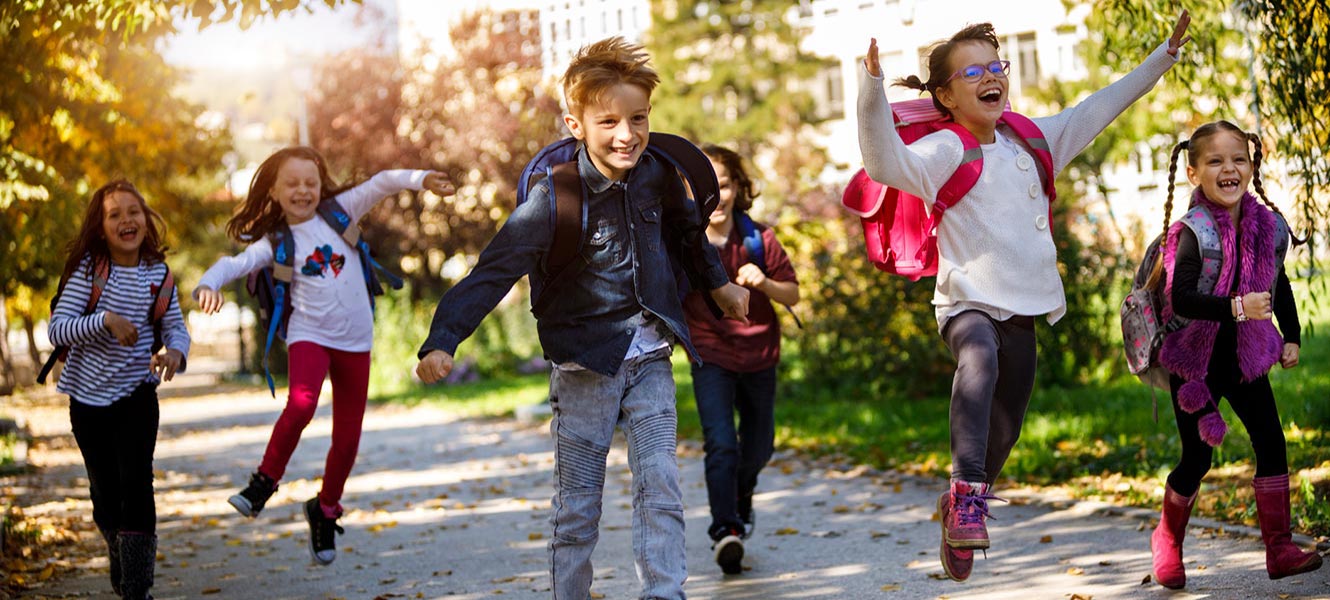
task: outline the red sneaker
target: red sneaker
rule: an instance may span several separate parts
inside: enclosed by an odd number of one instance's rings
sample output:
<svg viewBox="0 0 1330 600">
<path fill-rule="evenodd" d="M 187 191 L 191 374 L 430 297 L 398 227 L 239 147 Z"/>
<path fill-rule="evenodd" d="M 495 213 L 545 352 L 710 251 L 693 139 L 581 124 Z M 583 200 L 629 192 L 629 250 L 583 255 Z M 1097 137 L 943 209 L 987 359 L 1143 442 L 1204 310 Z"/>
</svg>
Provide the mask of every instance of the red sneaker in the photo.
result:
<svg viewBox="0 0 1330 600">
<path fill-rule="evenodd" d="M 940 545 L 940 561 L 948 577 L 955 581 L 965 581 L 971 574 L 973 563 L 973 550 L 952 548 L 947 543 L 947 523 L 951 516 L 952 496 L 951 490 L 946 490 L 938 497 L 938 513 L 939 521 L 942 525 L 942 539 Z"/>
<path fill-rule="evenodd" d="M 988 500 L 1006 501 L 989 494 L 990 488 L 989 484 L 958 481 L 952 481 L 950 491 L 951 501 L 947 518 L 943 519 L 944 542 L 949 546 L 958 549 L 986 549 L 990 547 L 989 537 L 986 529 L 985 520 L 991 516 L 988 507 Z"/>
</svg>

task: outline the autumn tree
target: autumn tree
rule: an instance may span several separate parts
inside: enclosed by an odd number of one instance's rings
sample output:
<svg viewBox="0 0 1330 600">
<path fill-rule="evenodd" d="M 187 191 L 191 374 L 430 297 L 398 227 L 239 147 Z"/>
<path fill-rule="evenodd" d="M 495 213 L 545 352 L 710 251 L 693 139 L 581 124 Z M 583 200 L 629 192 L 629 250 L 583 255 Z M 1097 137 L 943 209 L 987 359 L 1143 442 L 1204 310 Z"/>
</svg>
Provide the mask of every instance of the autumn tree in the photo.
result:
<svg viewBox="0 0 1330 600">
<path fill-rule="evenodd" d="M 30 331 L 33 324 L 44 316 L 45 301 L 54 289 L 64 258 L 64 246 L 76 231 L 90 191 L 116 177 L 131 179 L 145 194 L 153 207 L 167 218 L 169 245 L 181 250 L 216 238 L 204 229 L 216 212 L 199 199 L 220 185 L 219 166 L 230 141 L 224 130 L 200 121 L 203 108 L 178 99 L 170 93 L 179 75 L 154 52 L 157 43 L 174 32 L 176 20 L 200 24 L 237 19 L 244 25 L 264 15 L 273 15 L 313 4 L 299 1 L 217 0 L 49 2 L 32 0 L 0 3 L 0 56 L 0 151 L 0 274 L 0 308 Z M 0 388 L 12 387 L 12 360 L 6 344 L 7 331 L 0 331 L 0 360 L 5 366 Z M 6 301 L 22 290 L 17 314 Z"/>
<path fill-rule="evenodd" d="M 802 50 L 799 42 L 804 33 L 793 19 L 791 2 L 778 0 L 667 0 L 652 3 L 652 24 L 645 41 L 662 82 L 653 95 L 652 128 L 682 135 L 696 141 L 727 144 L 746 157 L 766 157 L 763 162 L 781 176 L 766 179 L 769 199 L 787 199 L 816 180 L 826 164 L 826 152 L 814 142 L 811 127 L 825 119 L 807 89 L 829 63 Z"/>
<path fill-rule="evenodd" d="M 431 168 L 446 171 L 458 185 L 458 194 L 445 198 L 423 193 L 405 193 L 380 204 L 363 223 L 377 250 L 405 271 L 417 297 L 434 296 L 444 284 L 439 272 L 445 259 L 458 255 L 475 256 L 514 207 L 516 182 L 521 170 L 538 149 L 560 137 L 559 106 L 553 90 L 542 81 L 537 21 L 535 11 L 478 12 L 464 16 L 451 30 L 452 52 L 438 58 L 438 67 L 430 69 L 423 55 L 400 65 L 395 56 L 354 50 L 335 56 L 318 69 L 318 88 L 311 102 L 311 138 L 336 168 L 363 178 L 382 168 Z"/>
</svg>

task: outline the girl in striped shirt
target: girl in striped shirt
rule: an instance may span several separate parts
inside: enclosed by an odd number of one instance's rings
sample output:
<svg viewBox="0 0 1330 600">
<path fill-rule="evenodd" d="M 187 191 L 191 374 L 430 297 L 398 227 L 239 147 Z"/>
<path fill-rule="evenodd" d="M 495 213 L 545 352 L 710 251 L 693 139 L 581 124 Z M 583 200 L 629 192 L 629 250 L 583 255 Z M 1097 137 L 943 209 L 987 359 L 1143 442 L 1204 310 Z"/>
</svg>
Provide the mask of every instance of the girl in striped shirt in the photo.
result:
<svg viewBox="0 0 1330 600">
<path fill-rule="evenodd" d="M 70 422 L 88 474 L 94 521 L 108 544 L 112 588 L 125 599 L 146 599 L 153 581 L 156 546 L 152 464 L 159 418 L 157 385 L 183 369 L 191 343 L 167 269 L 161 219 L 130 182 L 118 179 L 100 188 L 91 196 L 79 236 L 71 242 L 49 328 L 51 343 L 70 348 L 56 389 L 70 396 Z M 166 309 L 155 324 L 153 308 L 160 298 Z"/>
</svg>

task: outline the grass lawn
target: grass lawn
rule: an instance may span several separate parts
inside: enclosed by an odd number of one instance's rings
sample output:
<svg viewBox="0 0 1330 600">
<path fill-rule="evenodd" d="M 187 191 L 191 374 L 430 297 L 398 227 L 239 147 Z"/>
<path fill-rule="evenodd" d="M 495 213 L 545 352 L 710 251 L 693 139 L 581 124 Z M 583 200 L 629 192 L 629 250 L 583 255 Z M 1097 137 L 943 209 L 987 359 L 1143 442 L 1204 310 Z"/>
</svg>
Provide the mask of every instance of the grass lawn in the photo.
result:
<svg viewBox="0 0 1330 600">
<path fill-rule="evenodd" d="M 1076 496 L 1154 508 L 1162 497 L 1163 480 L 1178 458 L 1180 448 L 1168 394 L 1160 394 L 1159 422 L 1153 420 L 1150 390 L 1133 378 L 1124 378 L 1105 385 L 1070 388 L 1036 388 L 1021 437 L 1002 475 L 1010 483 L 1062 488 Z M 949 473 L 948 399 L 944 396 L 919 399 L 863 396 L 801 386 L 798 381 L 783 381 L 776 414 L 778 446 L 818 455 L 837 455 L 873 466 L 942 477 Z M 1323 537 L 1330 536 L 1330 446 L 1326 440 L 1330 422 L 1330 336 L 1305 333 L 1300 367 L 1286 371 L 1276 366 L 1271 376 L 1287 441 L 1290 470 L 1302 487 L 1293 494 L 1295 530 Z M 1249 482 L 1254 470 L 1254 458 L 1246 432 L 1225 401 L 1223 409 L 1231 431 L 1215 455 L 1215 466 L 1204 481 L 1197 514 L 1255 526 L 1254 504 Z M 540 402 L 547 394 L 547 375 L 540 374 L 495 381 L 414 390 L 376 400 L 405 403 L 431 402 L 471 416 L 510 416 L 516 407 Z M 702 439 L 687 364 L 677 351 L 674 364 L 678 387 L 680 438 Z M 1330 323 L 1322 316 L 1315 329 L 1322 333 Z"/>
</svg>

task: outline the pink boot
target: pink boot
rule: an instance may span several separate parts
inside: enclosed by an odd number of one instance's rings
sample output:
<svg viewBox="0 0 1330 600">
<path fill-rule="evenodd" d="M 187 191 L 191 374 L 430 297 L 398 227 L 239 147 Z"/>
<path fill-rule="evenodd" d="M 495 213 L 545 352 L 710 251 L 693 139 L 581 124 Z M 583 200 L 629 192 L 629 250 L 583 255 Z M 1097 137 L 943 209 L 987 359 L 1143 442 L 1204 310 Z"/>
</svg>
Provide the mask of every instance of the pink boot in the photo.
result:
<svg viewBox="0 0 1330 600">
<path fill-rule="evenodd" d="M 1154 578 L 1157 583 L 1169 589 L 1182 589 L 1185 585 L 1186 579 L 1182 556 L 1182 545 L 1195 497 L 1184 497 L 1173 490 L 1170 485 L 1166 487 L 1160 520 L 1151 537 L 1151 546 Z"/>
<path fill-rule="evenodd" d="M 1315 552 L 1304 552 L 1292 542 L 1289 482 L 1288 474 L 1278 476 L 1254 478 L 1252 484 L 1255 491 L 1259 522 L 1263 540 L 1267 548 L 1266 565 L 1270 579 L 1276 579 L 1320 569 L 1322 563 L 1322 557 Z"/>
</svg>

